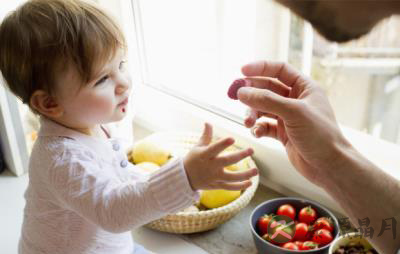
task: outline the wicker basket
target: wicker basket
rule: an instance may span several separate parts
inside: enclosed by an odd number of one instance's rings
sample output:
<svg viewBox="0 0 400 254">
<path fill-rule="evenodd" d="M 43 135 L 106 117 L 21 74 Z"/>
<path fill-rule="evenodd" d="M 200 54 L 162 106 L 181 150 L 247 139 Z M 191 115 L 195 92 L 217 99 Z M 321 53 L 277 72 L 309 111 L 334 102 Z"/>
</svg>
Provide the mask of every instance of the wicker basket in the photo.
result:
<svg viewBox="0 0 400 254">
<path fill-rule="evenodd" d="M 174 233 L 192 233 L 206 231 L 215 228 L 230 219 L 249 203 L 257 188 L 259 181 L 258 175 L 251 179 L 252 185 L 244 191 L 242 193 L 239 198 L 228 204 L 222 207 L 212 209 L 203 211 L 189 212 L 179 212 L 175 214 L 168 215 L 160 219 L 151 222 L 146 225 L 148 227 L 160 231 Z M 200 135 L 196 133 L 168 132 L 160 132 L 151 135 L 145 138 L 157 143 L 169 150 L 173 156 L 183 156 L 198 142 Z M 246 158 L 246 163 L 242 163 L 238 164 L 240 170 L 256 167 L 254 161 L 250 158 Z M 239 147 L 233 145 L 226 150 L 234 151 L 239 149 Z"/>
</svg>

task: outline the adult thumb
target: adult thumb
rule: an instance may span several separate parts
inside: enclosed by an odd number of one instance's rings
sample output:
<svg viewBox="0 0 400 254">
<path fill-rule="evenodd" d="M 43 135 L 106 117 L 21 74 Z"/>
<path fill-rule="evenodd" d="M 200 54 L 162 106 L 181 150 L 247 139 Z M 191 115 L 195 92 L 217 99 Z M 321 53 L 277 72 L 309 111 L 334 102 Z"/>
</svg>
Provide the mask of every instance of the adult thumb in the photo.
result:
<svg viewBox="0 0 400 254">
<path fill-rule="evenodd" d="M 295 100 L 290 98 L 285 97 L 275 93 L 267 89 L 263 89 L 251 87 L 243 87 L 238 90 L 237 96 L 239 100 L 251 108 L 264 113 L 270 113 L 275 115 L 283 119 L 287 119 L 293 116 L 294 112 Z"/>
</svg>

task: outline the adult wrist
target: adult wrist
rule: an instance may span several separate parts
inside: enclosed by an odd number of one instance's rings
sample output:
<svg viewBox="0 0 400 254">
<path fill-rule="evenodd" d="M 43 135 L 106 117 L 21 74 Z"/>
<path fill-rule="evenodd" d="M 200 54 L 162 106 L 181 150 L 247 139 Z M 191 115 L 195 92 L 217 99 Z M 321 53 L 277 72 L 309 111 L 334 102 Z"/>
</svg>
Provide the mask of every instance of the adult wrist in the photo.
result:
<svg viewBox="0 0 400 254">
<path fill-rule="evenodd" d="M 350 170 L 355 170 L 360 167 L 360 164 L 363 159 L 362 155 L 356 150 L 350 142 L 344 138 L 339 141 L 332 144 L 331 154 L 331 158 L 327 161 L 325 167 L 321 171 L 320 183 L 319 185 L 325 189 L 334 187 L 342 182 L 343 177 L 346 177 Z"/>
</svg>

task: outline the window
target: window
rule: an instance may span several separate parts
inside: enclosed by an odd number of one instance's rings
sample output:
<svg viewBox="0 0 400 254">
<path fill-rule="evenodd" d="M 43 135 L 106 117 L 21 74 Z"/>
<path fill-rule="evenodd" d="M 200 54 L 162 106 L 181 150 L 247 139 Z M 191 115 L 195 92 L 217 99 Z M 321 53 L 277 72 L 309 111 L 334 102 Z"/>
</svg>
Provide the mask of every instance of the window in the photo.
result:
<svg viewBox="0 0 400 254">
<path fill-rule="evenodd" d="M 369 34 L 359 39 L 344 44 L 330 43 L 313 31 L 299 18 L 293 16 L 291 24 L 291 36 L 289 56 L 289 61 L 300 69 L 310 72 L 313 79 L 318 81 L 320 85 L 324 87 L 334 108 L 338 121 L 344 125 L 394 143 L 400 143 L 400 116 L 398 112 L 400 108 L 400 79 L 399 75 L 400 65 L 400 37 L 398 30 L 400 23 L 400 18 L 395 16 L 383 21 Z"/>
<path fill-rule="evenodd" d="M 262 58 L 286 60 L 288 45 L 288 32 L 289 18 L 287 11 L 272 1 L 256 0 L 211 0 L 197 1 L 175 0 L 166 1 L 150 0 L 138 0 L 137 4 L 136 15 L 140 15 L 141 35 L 143 46 L 145 71 L 144 80 L 147 85 L 154 86 L 166 92 L 213 111 L 241 121 L 246 108 L 242 105 L 229 99 L 226 95 L 228 86 L 237 78 L 242 77 L 240 69 L 243 64 L 256 59 Z"/>
<path fill-rule="evenodd" d="M 148 85 L 241 123 L 246 109 L 243 105 L 227 98 L 226 91 L 230 83 L 235 79 L 241 77 L 240 69 L 243 64 L 258 59 L 280 60 L 288 61 L 317 81 L 325 88 L 340 123 L 352 128 L 395 143 L 400 143 L 400 116 L 394 112 L 400 107 L 400 79 L 398 75 L 400 60 L 399 35 L 395 34 L 399 23 L 399 18 L 391 18 L 383 22 L 370 34 L 358 40 L 342 45 L 328 42 L 312 30 L 311 26 L 273 1 L 255 0 L 214 0 L 196 1 L 174 0 L 169 1 L 147 0 L 136 0 L 135 15 L 140 15 L 141 32 L 138 37 L 141 41 L 143 57 L 144 82 Z"/>
</svg>

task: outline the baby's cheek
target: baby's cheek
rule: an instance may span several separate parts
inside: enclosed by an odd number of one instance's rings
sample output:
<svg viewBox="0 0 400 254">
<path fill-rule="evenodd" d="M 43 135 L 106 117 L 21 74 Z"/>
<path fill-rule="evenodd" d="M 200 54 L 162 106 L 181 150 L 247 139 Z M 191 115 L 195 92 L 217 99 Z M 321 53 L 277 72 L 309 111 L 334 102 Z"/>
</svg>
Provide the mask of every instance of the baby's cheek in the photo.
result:
<svg viewBox="0 0 400 254">
<path fill-rule="evenodd" d="M 88 118 L 92 121 L 99 121 L 103 120 L 105 116 L 110 116 L 108 115 L 112 114 L 113 108 L 113 101 L 106 97 L 95 97 L 93 98 L 87 98 L 85 105 L 82 106 Z M 85 111 L 84 109 L 85 107 L 86 109 Z"/>
<path fill-rule="evenodd" d="M 100 98 L 94 102 L 94 107 L 95 105 L 94 110 L 99 113 L 98 114 L 102 115 L 109 114 L 114 111 L 114 107 L 115 108 L 113 100 L 108 98 Z"/>
</svg>

